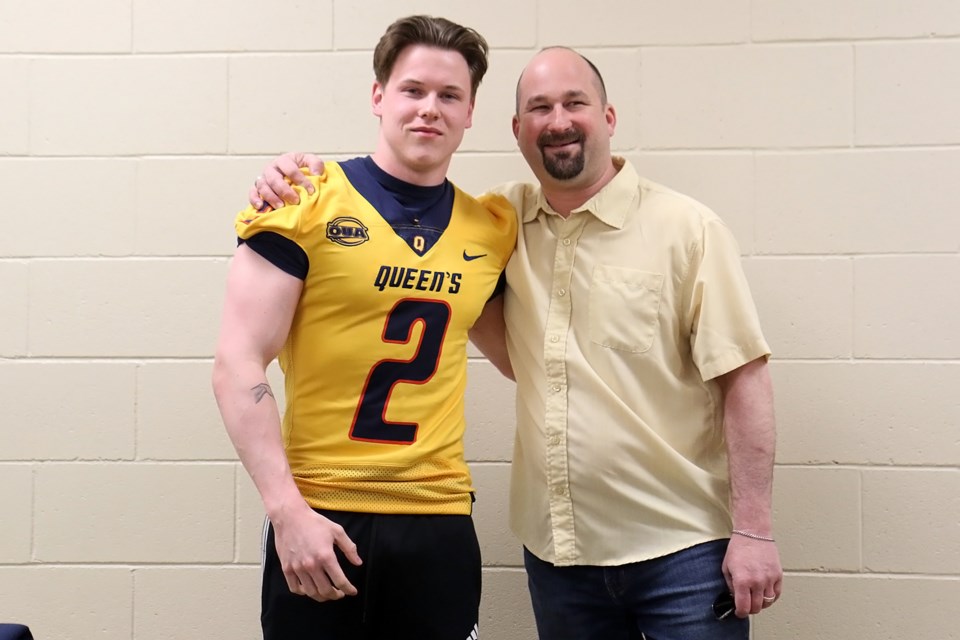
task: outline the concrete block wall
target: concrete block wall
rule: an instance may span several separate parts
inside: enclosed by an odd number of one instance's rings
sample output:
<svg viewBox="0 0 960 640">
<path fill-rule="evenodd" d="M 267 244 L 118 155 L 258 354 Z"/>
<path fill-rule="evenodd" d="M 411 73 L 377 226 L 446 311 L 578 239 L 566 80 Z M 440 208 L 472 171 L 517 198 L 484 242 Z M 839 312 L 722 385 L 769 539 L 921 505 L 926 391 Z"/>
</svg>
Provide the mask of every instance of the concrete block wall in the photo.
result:
<svg viewBox="0 0 960 640">
<path fill-rule="evenodd" d="M 219 423 L 208 380 L 228 258 L 232 251 L 231 217 L 266 158 L 295 147 L 337 158 L 370 151 L 377 129 L 368 109 L 371 47 L 390 20 L 414 12 L 441 14 L 479 29 L 493 45 L 492 66 L 479 95 L 475 123 L 452 167 L 452 178 L 469 191 L 529 175 L 508 128 L 517 74 L 533 51 L 548 44 L 576 45 L 601 67 L 620 120 L 614 142 L 645 174 L 710 204 L 735 230 L 774 355 L 779 437 L 775 521 L 787 572 L 784 599 L 754 621 L 754 639 L 960 638 L 960 345 L 960 117 L 960 3 L 937 0 L 732 0 L 720 3 L 646 0 L 440 2 L 187 0 L 0 1 L 0 342 L 0 621 L 26 621 L 39 639 L 257 638 L 260 504 Z M 535 638 L 518 546 L 506 528 L 507 473 L 512 443 L 512 389 L 475 353 L 470 364 L 468 449 L 479 493 L 476 515 L 486 564 L 482 635 L 498 640 Z"/>
</svg>

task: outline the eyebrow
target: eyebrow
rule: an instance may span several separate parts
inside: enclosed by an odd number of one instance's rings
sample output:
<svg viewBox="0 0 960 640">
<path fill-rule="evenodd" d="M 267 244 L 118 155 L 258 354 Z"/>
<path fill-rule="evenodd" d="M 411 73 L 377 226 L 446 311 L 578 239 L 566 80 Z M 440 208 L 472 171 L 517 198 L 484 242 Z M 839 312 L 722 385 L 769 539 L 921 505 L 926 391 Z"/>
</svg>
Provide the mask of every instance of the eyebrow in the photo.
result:
<svg viewBox="0 0 960 640">
<path fill-rule="evenodd" d="M 589 98 L 589 95 L 584 90 L 568 90 L 562 94 L 562 99 L 567 100 L 573 98 Z M 546 102 L 550 99 L 544 94 L 539 94 L 531 97 L 525 102 L 525 106 L 542 102 Z"/>
<path fill-rule="evenodd" d="M 397 84 L 407 84 L 419 86 L 426 86 L 427 83 L 413 78 L 405 78 L 397 80 Z M 442 89 L 446 91 L 451 91 L 466 92 L 468 89 L 456 84 L 443 85 Z"/>
</svg>

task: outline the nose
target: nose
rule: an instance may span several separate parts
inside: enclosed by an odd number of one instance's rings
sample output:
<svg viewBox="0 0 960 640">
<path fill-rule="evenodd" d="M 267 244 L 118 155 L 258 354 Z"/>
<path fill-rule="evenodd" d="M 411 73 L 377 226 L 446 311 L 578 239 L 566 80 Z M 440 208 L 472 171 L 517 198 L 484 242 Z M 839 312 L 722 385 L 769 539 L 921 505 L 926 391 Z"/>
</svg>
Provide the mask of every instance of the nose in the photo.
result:
<svg viewBox="0 0 960 640">
<path fill-rule="evenodd" d="M 436 95 L 432 93 L 428 93 L 421 101 L 418 115 L 425 120 L 433 120 L 439 117 L 439 112 L 437 104 L 438 100 Z"/>
<path fill-rule="evenodd" d="M 548 127 L 552 130 L 557 131 L 565 131 L 569 129 L 571 125 L 570 119 L 566 110 L 562 104 L 558 104 L 553 107 Z"/>
</svg>

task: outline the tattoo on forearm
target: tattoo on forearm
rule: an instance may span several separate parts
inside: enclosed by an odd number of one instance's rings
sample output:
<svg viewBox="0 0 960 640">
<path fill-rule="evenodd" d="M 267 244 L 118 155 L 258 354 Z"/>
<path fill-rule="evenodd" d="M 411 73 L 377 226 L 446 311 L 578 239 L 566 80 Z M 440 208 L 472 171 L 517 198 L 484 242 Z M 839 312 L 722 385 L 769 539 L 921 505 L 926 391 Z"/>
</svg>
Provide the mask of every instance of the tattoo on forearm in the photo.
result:
<svg viewBox="0 0 960 640">
<path fill-rule="evenodd" d="M 255 403 L 259 403 L 265 395 L 269 395 L 272 398 L 276 398 L 275 397 L 270 387 L 267 383 L 260 383 L 251 389 L 254 393 L 255 399 Z"/>
</svg>

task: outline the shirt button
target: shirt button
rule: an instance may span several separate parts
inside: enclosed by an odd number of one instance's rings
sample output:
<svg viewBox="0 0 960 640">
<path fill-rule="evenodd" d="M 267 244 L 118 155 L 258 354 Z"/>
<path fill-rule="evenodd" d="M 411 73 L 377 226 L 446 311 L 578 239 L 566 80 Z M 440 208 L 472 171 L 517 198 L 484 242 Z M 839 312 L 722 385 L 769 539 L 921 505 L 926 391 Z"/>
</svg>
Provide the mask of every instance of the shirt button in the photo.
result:
<svg viewBox="0 0 960 640">
<path fill-rule="evenodd" d="M 569 238 L 565 238 L 561 241 L 564 246 L 568 246 L 571 244 L 571 240 Z"/>
<path fill-rule="evenodd" d="M 559 385 L 555 385 L 551 388 L 554 392 L 558 392 L 561 390 L 561 386 Z"/>
<path fill-rule="evenodd" d="M 562 288 L 558 290 L 558 295 L 561 296 L 561 297 L 566 295 L 566 290 Z"/>
<path fill-rule="evenodd" d="M 552 343 L 556 343 L 559 341 L 559 337 L 557 335 L 553 335 L 549 338 Z"/>
<path fill-rule="evenodd" d="M 567 492 L 565 487 L 561 486 L 557 486 L 554 490 L 555 493 L 560 496 L 565 496 Z"/>
</svg>

